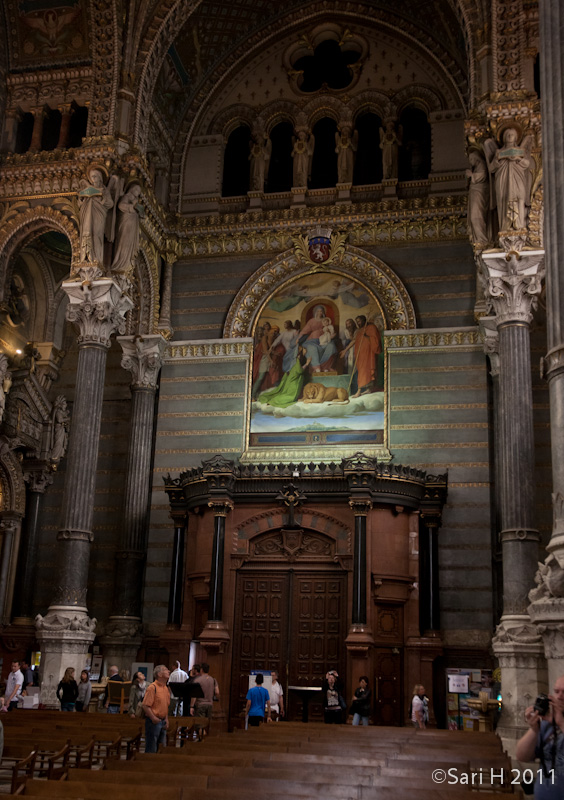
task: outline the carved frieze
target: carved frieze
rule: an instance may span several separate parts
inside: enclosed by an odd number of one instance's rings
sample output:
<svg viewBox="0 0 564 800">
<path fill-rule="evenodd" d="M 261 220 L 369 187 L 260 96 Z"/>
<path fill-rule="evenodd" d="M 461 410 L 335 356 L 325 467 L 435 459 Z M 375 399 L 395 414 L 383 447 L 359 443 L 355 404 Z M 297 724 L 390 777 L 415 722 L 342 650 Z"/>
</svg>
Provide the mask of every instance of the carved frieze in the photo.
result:
<svg viewBox="0 0 564 800">
<path fill-rule="evenodd" d="M 256 557 L 260 556 L 277 557 L 289 561 L 294 561 L 300 558 L 333 558 L 335 546 L 332 540 L 320 534 L 302 530 L 282 530 L 282 531 L 257 537 L 251 544 L 251 555 Z"/>
</svg>

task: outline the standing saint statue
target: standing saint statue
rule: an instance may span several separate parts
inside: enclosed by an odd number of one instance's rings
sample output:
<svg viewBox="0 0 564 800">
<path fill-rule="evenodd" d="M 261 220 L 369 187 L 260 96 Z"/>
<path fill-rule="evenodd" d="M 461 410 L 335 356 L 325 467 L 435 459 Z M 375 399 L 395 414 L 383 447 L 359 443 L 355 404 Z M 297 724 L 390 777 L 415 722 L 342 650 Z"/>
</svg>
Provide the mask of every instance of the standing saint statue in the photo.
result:
<svg viewBox="0 0 564 800">
<path fill-rule="evenodd" d="M 336 152 L 338 157 L 337 161 L 338 183 L 352 183 L 355 158 L 358 140 L 358 130 L 351 136 L 352 130 L 350 124 L 343 124 L 340 132 L 335 133 Z"/>
<path fill-rule="evenodd" d="M 311 166 L 315 140 L 313 133 L 308 135 L 307 131 L 300 128 L 297 132 L 297 137 L 293 137 L 293 147 L 291 155 L 293 160 L 293 181 L 292 185 L 295 187 L 306 187 L 311 176 Z"/>
<path fill-rule="evenodd" d="M 104 237 L 108 212 L 114 205 L 110 189 L 104 185 L 104 178 L 102 172 L 98 169 L 94 168 L 89 170 L 88 181 L 83 179 L 78 194 L 80 205 L 79 215 L 80 219 L 80 261 L 94 264 L 103 269 L 104 257 Z"/>
<path fill-rule="evenodd" d="M 466 170 L 466 175 L 469 180 L 468 209 L 467 219 L 470 238 L 474 245 L 485 245 L 492 240 L 490 201 L 490 186 L 488 169 L 485 160 L 478 151 L 473 150 L 468 154 L 471 168 Z"/>
<path fill-rule="evenodd" d="M 68 442 L 70 416 L 65 395 L 58 395 L 53 405 L 51 420 L 51 440 L 50 461 L 56 463 L 65 455 Z"/>
<path fill-rule="evenodd" d="M 507 127 L 503 133 L 503 144 L 500 148 L 494 139 L 487 140 L 484 144 L 490 171 L 494 177 L 494 185 L 495 193 L 492 192 L 492 209 L 497 207 L 499 226 L 500 231 L 525 230 L 527 226 L 528 210 L 531 204 L 532 172 L 532 162 L 530 151 L 532 142 L 530 136 L 525 137 L 519 147 L 519 133 L 514 127 Z"/>
<path fill-rule="evenodd" d="M 398 175 L 398 159 L 399 147 L 402 143 L 401 127 L 396 131 L 395 124 L 393 119 L 387 119 L 379 131 L 380 135 L 380 149 L 382 150 L 383 180 L 397 179 Z"/>
<path fill-rule="evenodd" d="M 134 182 L 120 199 L 118 203 L 118 217 L 115 252 L 110 271 L 128 277 L 133 270 L 133 262 L 139 248 L 139 240 L 140 218 L 144 216 L 144 210 L 138 201 L 141 193 L 141 186 Z"/>
<path fill-rule="evenodd" d="M 264 192 L 264 185 L 272 148 L 271 141 L 266 133 L 263 131 L 254 134 L 250 144 L 250 152 L 249 156 L 250 166 L 250 187 L 252 191 Z"/>
<path fill-rule="evenodd" d="M 2 420 L 5 409 L 7 395 L 12 385 L 12 380 L 11 373 L 8 368 L 8 359 L 4 354 L 0 354 L 0 423 Z"/>
</svg>

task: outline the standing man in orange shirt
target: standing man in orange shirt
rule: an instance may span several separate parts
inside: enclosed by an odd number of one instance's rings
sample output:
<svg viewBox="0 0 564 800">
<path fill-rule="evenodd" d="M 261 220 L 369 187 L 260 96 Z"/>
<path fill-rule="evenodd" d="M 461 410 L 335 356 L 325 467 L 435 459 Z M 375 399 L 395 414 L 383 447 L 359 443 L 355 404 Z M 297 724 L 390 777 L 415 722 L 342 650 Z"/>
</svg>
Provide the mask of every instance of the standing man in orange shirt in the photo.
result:
<svg viewBox="0 0 564 800">
<path fill-rule="evenodd" d="M 166 732 L 168 728 L 168 712 L 170 701 L 170 691 L 167 685 L 170 674 L 169 669 L 164 665 L 158 665 L 154 671 L 154 682 L 149 685 L 144 696 L 142 705 L 146 715 L 145 730 L 145 753 L 156 753 L 159 744 L 166 742 Z"/>
</svg>

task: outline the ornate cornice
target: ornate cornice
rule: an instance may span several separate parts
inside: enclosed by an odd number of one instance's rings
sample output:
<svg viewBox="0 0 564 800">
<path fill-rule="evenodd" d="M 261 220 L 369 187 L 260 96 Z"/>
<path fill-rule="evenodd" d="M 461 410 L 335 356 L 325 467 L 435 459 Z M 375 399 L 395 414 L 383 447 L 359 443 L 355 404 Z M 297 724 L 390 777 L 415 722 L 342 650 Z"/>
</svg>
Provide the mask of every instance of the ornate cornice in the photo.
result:
<svg viewBox="0 0 564 800">
<path fill-rule="evenodd" d="M 477 327 L 469 327 L 467 328 L 446 328 L 438 331 L 421 329 L 412 332 L 408 331 L 384 332 L 384 343 L 387 350 L 392 351 L 400 351 L 417 349 L 421 348 L 425 349 L 463 347 L 470 346 L 480 348 L 480 337 Z"/>
</svg>

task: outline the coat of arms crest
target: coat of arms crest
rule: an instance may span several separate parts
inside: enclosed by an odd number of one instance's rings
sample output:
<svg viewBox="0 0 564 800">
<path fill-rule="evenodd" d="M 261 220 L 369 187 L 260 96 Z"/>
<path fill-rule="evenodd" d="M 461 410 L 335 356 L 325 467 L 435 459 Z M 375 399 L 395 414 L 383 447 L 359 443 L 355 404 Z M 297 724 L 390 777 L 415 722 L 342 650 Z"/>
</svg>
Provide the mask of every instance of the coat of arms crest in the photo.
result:
<svg viewBox="0 0 564 800">
<path fill-rule="evenodd" d="M 324 265 L 334 261 L 344 252 L 344 245 L 346 234 L 333 233 L 331 228 L 320 227 L 316 227 L 303 236 L 293 238 L 295 252 L 298 260 L 303 261 L 311 265 Z"/>
</svg>

